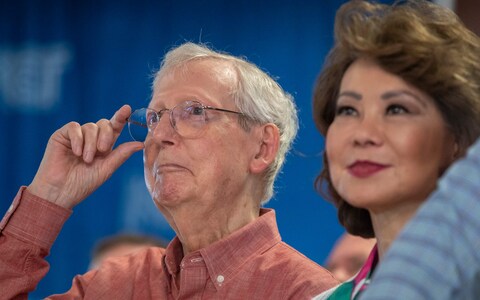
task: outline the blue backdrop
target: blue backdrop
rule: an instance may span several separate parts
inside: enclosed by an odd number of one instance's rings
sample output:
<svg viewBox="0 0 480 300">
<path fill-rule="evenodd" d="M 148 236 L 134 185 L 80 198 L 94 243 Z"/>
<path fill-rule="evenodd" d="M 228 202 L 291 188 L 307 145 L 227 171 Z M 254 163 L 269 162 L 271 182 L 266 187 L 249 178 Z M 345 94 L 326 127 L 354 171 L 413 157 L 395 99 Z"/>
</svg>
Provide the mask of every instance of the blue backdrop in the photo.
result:
<svg viewBox="0 0 480 300">
<path fill-rule="evenodd" d="M 129 103 L 133 108 L 145 106 L 149 99 L 151 75 L 158 67 L 161 58 L 168 49 L 185 41 L 205 42 L 217 49 L 244 56 L 277 78 L 280 84 L 295 97 L 300 116 L 300 131 L 292 152 L 276 185 L 277 195 L 267 206 L 276 208 L 282 239 L 322 265 L 332 244 L 342 230 L 337 222 L 335 209 L 316 194 L 313 188 L 314 179 L 321 168 L 322 137 L 316 132 L 311 115 L 311 93 L 316 76 L 332 43 L 334 12 L 344 0 L 302 1 L 269 0 L 265 1 L 188 1 L 184 0 L 152 1 L 130 1 L 0 0 L 0 162 L 2 167 L 0 185 L 4 195 L 0 201 L 0 213 L 4 213 L 21 185 L 28 185 L 33 178 L 50 135 L 68 121 L 75 120 L 81 123 L 110 117 L 122 104 Z M 56 242 L 48 259 L 52 268 L 32 296 L 37 298 L 68 290 L 74 275 L 86 271 L 94 243 L 104 236 L 123 231 L 148 233 L 171 238 L 173 233 L 153 204 L 146 190 L 143 178 L 142 153 L 137 153 L 115 173 L 109 181 L 75 209 Z M 120 141 L 129 139 L 128 132 L 123 132 Z"/>
</svg>

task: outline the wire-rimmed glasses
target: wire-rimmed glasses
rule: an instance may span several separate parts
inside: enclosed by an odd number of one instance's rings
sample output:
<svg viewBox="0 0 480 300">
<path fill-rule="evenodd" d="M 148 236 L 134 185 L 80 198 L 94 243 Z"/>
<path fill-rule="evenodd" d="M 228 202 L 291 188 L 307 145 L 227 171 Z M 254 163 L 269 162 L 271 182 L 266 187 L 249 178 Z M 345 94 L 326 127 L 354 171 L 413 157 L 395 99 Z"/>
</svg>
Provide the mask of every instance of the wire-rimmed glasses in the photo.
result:
<svg viewBox="0 0 480 300">
<path fill-rule="evenodd" d="M 206 110 L 212 110 L 242 115 L 244 115 L 240 112 L 207 106 L 195 100 L 187 100 L 177 105 L 171 109 L 162 109 L 158 111 L 148 108 L 143 108 L 133 111 L 129 118 L 127 119 L 129 132 L 132 138 L 136 141 L 144 142 L 148 134 L 154 131 L 164 113 L 169 111 L 170 124 L 180 136 L 187 138 L 193 138 L 198 137 L 202 133 L 206 126 L 207 119 Z"/>
</svg>

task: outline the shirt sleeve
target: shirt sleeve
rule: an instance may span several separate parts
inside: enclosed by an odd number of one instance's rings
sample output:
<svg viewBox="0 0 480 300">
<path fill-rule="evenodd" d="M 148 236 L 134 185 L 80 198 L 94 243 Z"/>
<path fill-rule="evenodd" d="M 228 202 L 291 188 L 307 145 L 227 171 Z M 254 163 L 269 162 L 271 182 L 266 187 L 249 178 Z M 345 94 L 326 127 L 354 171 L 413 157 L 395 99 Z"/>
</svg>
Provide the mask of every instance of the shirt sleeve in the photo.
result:
<svg viewBox="0 0 480 300">
<path fill-rule="evenodd" d="M 72 211 L 30 194 L 23 186 L 19 191 L 12 204 L 0 223 L 0 283 L 3 299 L 28 299 L 28 293 L 35 289 L 38 283 L 48 271 L 49 265 L 45 258 L 49 253 L 50 249 Z"/>
<path fill-rule="evenodd" d="M 407 225 L 394 243 L 375 273 L 371 284 L 360 299 L 477 299 L 480 294 L 480 160 L 480 139 L 469 151 L 467 157 L 455 163 L 440 181 L 437 189 L 420 209 L 415 217 Z"/>
</svg>

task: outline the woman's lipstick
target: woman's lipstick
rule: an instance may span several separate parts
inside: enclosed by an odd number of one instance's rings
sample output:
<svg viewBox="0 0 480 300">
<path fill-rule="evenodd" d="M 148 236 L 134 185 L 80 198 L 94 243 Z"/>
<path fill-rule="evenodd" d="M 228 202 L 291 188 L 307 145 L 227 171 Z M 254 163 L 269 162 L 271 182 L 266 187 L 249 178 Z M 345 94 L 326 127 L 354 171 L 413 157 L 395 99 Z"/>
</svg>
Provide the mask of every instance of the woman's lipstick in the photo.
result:
<svg viewBox="0 0 480 300">
<path fill-rule="evenodd" d="M 388 167 L 389 166 L 385 165 L 368 161 L 356 161 L 348 167 L 348 170 L 353 176 L 361 178 L 365 178 L 375 174 L 379 172 Z"/>
</svg>

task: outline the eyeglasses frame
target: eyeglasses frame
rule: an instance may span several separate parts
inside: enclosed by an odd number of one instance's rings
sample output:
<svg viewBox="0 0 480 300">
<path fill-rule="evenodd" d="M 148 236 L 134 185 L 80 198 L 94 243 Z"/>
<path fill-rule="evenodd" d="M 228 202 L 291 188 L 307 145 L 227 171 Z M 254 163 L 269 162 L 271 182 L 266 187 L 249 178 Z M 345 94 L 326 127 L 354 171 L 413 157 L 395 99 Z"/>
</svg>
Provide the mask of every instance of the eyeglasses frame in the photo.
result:
<svg viewBox="0 0 480 300">
<path fill-rule="evenodd" d="M 157 114 L 159 122 L 165 112 L 169 111 L 169 120 L 170 124 L 175 131 L 181 136 L 182 136 L 178 131 L 173 119 L 173 111 L 179 106 L 184 104 L 188 102 L 199 104 L 202 109 L 207 110 L 213 110 L 217 111 L 230 113 L 237 114 L 241 116 L 245 116 L 245 114 L 241 112 L 214 107 L 205 105 L 197 100 L 186 100 L 176 105 L 170 109 L 166 108 L 156 111 L 151 108 L 142 108 L 134 110 L 131 115 L 126 119 L 127 123 L 132 124 L 143 127 L 148 129 L 149 133 L 151 130 L 147 124 L 143 124 L 138 122 L 133 121 L 130 119 L 132 114 L 136 111 L 141 109 L 150 110 L 154 111 Z"/>
</svg>

